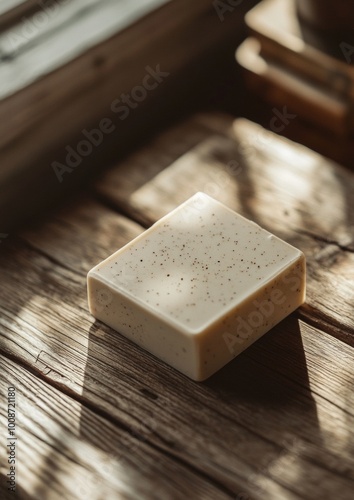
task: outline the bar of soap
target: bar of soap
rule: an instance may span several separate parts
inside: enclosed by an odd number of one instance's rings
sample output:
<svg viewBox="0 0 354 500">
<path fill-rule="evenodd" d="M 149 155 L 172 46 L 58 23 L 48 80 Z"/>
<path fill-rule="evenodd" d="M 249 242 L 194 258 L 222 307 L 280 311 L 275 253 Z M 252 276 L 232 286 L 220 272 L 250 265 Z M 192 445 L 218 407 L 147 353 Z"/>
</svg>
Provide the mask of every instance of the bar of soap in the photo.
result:
<svg viewBox="0 0 354 500">
<path fill-rule="evenodd" d="M 216 372 L 304 302 L 305 298 L 305 258 L 302 252 L 203 193 L 197 193 L 136 238 L 88 272 L 88 301 L 92 315 L 170 365 L 196 381 L 204 380 Z"/>
</svg>

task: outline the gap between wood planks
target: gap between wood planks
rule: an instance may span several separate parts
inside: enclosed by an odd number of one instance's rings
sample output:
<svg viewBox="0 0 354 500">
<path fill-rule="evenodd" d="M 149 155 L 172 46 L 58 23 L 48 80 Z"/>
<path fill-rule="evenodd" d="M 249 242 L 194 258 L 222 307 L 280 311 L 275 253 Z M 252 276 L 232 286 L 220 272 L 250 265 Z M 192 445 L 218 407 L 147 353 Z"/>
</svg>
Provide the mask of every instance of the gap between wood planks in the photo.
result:
<svg viewBox="0 0 354 500">
<path fill-rule="evenodd" d="M 192 464 L 181 459 L 181 457 L 176 456 L 165 448 L 159 446 L 151 441 L 147 440 L 145 436 L 137 433 L 135 429 L 129 427 L 106 411 L 97 407 L 88 400 L 82 397 L 74 391 L 70 390 L 65 384 L 61 384 L 48 377 L 49 373 L 44 373 L 39 368 L 37 370 L 27 363 L 22 362 L 19 358 L 8 353 L 3 352 L 0 348 L 0 355 L 10 360 L 27 372 L 39 379 L 50 386 L 58 390 L 70 398 L 76 401 L 96 415 L 101 417 L 123 431 L 133 435 L 139 440 L 145 442 L 155 450 L 163 454 L 183 466 L 188 468 L 195 473 L 212 484 L 223 492 L 232 496 L 234 493 L 212 477 L 205 473 L 200 469 Z M 41 353 L 39 353 L 36 363 L 37 363 Z"/>
<path fill-rule="evenodd" d="M 305 340 L 310 343 L 309 350 L 309 361 L 315 365 L 315 370 L 312 374 L 315 379 L 315 385 L 310 387 L 298 367 L 297 362 L 292 359 L 290 350 L 279 333 L 283 328 L 286 332 L 284 325 L 296 324 L 299 316 L 295 315 L 256 344 L 243 357 L 239 358 L 237 363 L 232 363 L 213 379 L 202 386 L 189 384 L 183 380 L 183 384 L 180 376 L 169 369 L 156 360 L 142 353 L 138 348 L 131 346 L 122 339 L 118 339 L 119 346 L 124 345 L 130 362 L 129 372 L 137 388 L 142 385 L 138 378 L 142 371 L 134 366 L 142 358 L 155 373 L 154 390 L 160 396 L 166 393 L 171 395 L 175 389 L 185 384 L 183 391 L 192 394 L 194 399 L 194 404 L 198 409 L 202 405 L 204 411 L 212 421 L 213 404 L 216 405 L 215 394 L 210 390 L 218 387 L 223 397 L 227 396 L 227 389 L 231 381 L 235 380 L 235 375 L 248 373 L 237 370 L 251 361 L 250 372 L 266 375 L 272 380 L 281 379 L 284 383 L 280 385 L 280 389 L 288 391 L 293 388 L 293 396 L 300 405 L 306 400 L 314 396 L 318 398 L 317 403 L 324 412 L 328 411 L 330 415 L 326 415 L 330 420 L 332 406 L 346 413 L 346 406 L 342 407 L 337 403 L 336 390 L 338 384 L 334 377 L 342 376 L 342 372 L 345 368 L 345 356 L 352 357 L 353 353 L 348 347 L 322 332 L 320 328 L 312 329 L 305 320 L 303 324 L 303 335 Z M 18 244 L 19 249 L 23 248 L 25 255 L 22 262 L 30 262 L 32 266 L 42 266 L 47 273 L 50 268 L 47 264 L 54 265 L 54 279 L 50 275 L 46 279 L 53 279 L 53 286 L 59 286 L 59 278 L 64 283 L 73 279 L 77 282 L 73 290 L 73 295 L 84 286 L 85 271 L 93 264 L 95 259 L 99 260 L 110 253 L 143 229 L 140 225 L 132 223 L 132 216 L 129 220 L 119 215 L 119 210 L 112 211 L 112 207 L 108 210 L 103 206 L 90 198 L 78 200 L 76 214 L 73 207 L 68 207 L 65 214 L 46 221 L 42 227 L 27 230 L 21 237 L 26 240 L 26 244 Z M 86 392 L 83 396 L 70 386 L 70 368 L 60 361 L 51 359 L 51 350 L 55 354 L 56 344 L 51 344 L 51 339 L 42 339 L 42 344 L 32 335 L 33 346 L 28 347 L 20 338 L 15 339 L 19 350 L 18 355 L 10 359 L 15 359 L 19 366 L 25 366 L 28 372 L 41 379 L 51 386 L 56 387 L 61 391 L 82 404 L 83 408 L 88 408 L 113 423 L 119 428 L 126 429 L 137 435 L 138 439 L 145 439 L 144 435 L 137 429 L 135 420 L 145 414 L 134 413 L 135 409 L 131 409 L 131 416 L 127 420 L 121 410 L 114 410 L 109 402 L 103 401 L 93 394 L 90 379 L 86 380 L 85 387 Z M 193 467 L 192 455 L 196 452 L 192 447 L 188 449 L 188 439 L 186 444 L 187 449 L 183 454 L 178 447 L 179 442 L 170 429 L 166 428 L 163 436 L 153 432 L 148 438 L 149 446 L 153 447 L 165 454 L 171 454 L 175 460 L 188 464 L 188 468 Z M 149 186 L 143 186 L 144 196 L 135 198 L 136 205 L 132 210 L 133 214 L 143 210 L 144 206 L 148 207 L 145 196 L 150 193 L 156 201 L 166 192 L 161 188 L 168 179 L 173 179 L 172 187 L 179 193 L 177 179 L 174 174 L 183 166 L 184 159 L 179 163 L 178 168 L 173 167 L 169 170 L 168 166 L 161 176 L 156 172 L 150 177 L 153 181 Z M 322 449 L 318 443 L 314 443 L 315 450 L 309 449 L 303 460 L 306 467 L 313 467 L 319 464 L 321 468 L 330 470 L 334 475 L 340 476 L 340 471 L 338 467 L 330 466 L 330 457 L 321 458 Z M 224 419 L 240 427 L 245 424 L 249 432 L 253 431 L 252 411 L 245 411 L 246 425 L 239 414 L 234 413 L 228 404 L 218 404 L 216 413 L 220 417 L 224 412 Z M 227 480 L 228 469 L 226 464 L 221 464 L 220 469 L 214 470 L 212 465 L 208 467 L 204 463 L 204 469 L 200 472 L 228 489 L 231 479 Z M 309 429 L 298 434 L 302 439 L 307 441 L 313 439 L 307 433 L 313 434 L 315 424 L 309 416 L 303 418 L 302 427 L 308 425 Z M 82 320 L 87 314 L 85 307 L 86 303 L 82 296 L 76 300 L 72 308 Z M 211 148 L 194 151 L 192 155 L 194 163 L 202 157 L 204 167 L 209 156 L 204 152 L 215 152 L 213 143 Z M 260 428 L 257 435 L 262 439 L 258 444 L 264 450 L 264 441 L 269 435 L 269 430 L 265 433 L 264 426 L 258 422 L 256 428 Z M 124 391 L 123 377 L 127 375 L 123 372 L 117 377 L 103 384 L 103 389 L 115 380 Z M 266 415 L 268 424 L 271 423 L 271 410 L 260 401 L 259 407 Z M 154 210 L 166 209 L 165 204 L 151 206 L 149 211 Z M 258 369 L 259 359 L 266 359 L 265 368 Z M 328 389 L 323 383 L 321 370 L 325 370 Z M 37 288 L 37 281 L 29 282 L 29 293 L 33 287 Z M 335 258 L 333 252 L 324 256 L 332 262 Z M 289 479 L 286 485 L 287 491 L 291 490 L 293 483 Z M 283 356 L 288 357 L 289 362 L 280 366 Z M 197 179 L 203 179 L 203 170 L 199 169 Z M 80 326 L 83 332 L 87 331 L 88 325 L 84 323 Z M 9 348 L 5 352 L 6 357 L 14 356 Z M 133 392 L 130 395 L 133 403 L 138 402 Z M 123 198 L 123 203 L 119 200 L 117 206 L 122 203 L 123 207 L 129 207 Z M 277 439 L 279 435 L 275 434 L 273 443 L 279 446 Z M 299 408 L 291 418 L 299 418 Z M 335 449 L 330 447 L 330 451 L 326 449 L 327 454 L 334 453 Z M 60 331 L 61 339 L 65 342 L 64 331 Z M 342 386 L 349 386 L 349 380 L 345 379 Z M 184 427 L 184 437 L 188 438 L 187 427 Z M 91 361 L 103 363 L 101 359 L 97 357 Z M 334 366 L 327 366 L 328 359 L 332 360 Z M 175 204 L 180 201 L 172 197 L 171 203 Z M 225 440 L 228 432 L 220 431 Z M 21 354 L 20 349 L 26 349 L 26 355 Z M 326 348 L 330 354 L 330 358 L 326 358 Z M 242 413 L 242 407 L 237 406 L 237 411 Z M 65 250 L 70 244 L 74 250 Z M 101 325 L 103 331 L 108 332 L 108 329 Z M 111 360 L 107 359 L 107 371 Z M 327 409 L 328 401 L 334 401 Z M 231 454 L 231 458 L 235 462 L 236 456 Z M 199 183 L 194 183 L 191 188 L 197 187 Z M 298 497 L 307 498 L 297 492 Z M 45 347 L 48 341 L 48 355 Z M 166 147 L 171 148 L 171 143 L 167 143 Z M 187 195 L 187 191 L 183 191 L 182 196 Z M 20 332 L 15 327 L 13 333 Z M 291 341 L 292 336 L 288 336 L 287 341 Z M 280 481 L 276 476 L 272 481 Z M 179 394 L 178 403 L 183 397 Z M 185 181 L 190 182 L 190 178 L 186 177 Z M 66 261 L 70 261 L 71 265 L 67 266 Z M 316 365 L 321 373 L 317 374 Z M 32 271 L 36 276 L 36 267 Z M 336 373 L 330 373 L 333 367 Z M 157 217 L 149 217 L 152 221 Z M 166 195 L 171 196 L 167 189 Z M 186 134 L 184 127 L 182 135 Z M 41 362 L 41 368 L 36 367 Z M 260 396 L 257 391 L 257 401 Z M 218 446 L 214 440 L 213 446 Z M 277 365 L 279 372 L 274 369 Z M 175 419 L 171 424 L 176 425 Z M 89 244 L 85 245 L 85 238 Z M 50 363 L 45 364 L 48 358 Z M 55 375 L 59 373 L 60 379 Z M 135 185 L 134 192 L 138 189 Z M 222 446 L 217 451 L 223 450 Z M 124 188 L 121 194 L 125 194 Z M 92 377 L 93 373 L 87 373 Z M 284 420 L 289 424 L 290 420 Z M 348 476 L 342 476 L 348 480 Z M 200 156 L 201 151 L 204 155 Z M 120 234 L 125 231 L 124 235 Z"/>
<path fill-rule="evenodd" d="M 339 322 L 334 321 L 332 317 L 331 320 L 322 314 L 320 310 L 305 303 L 304 305 L 299 308 L 298 317 L 302 319 L 310 325 L 320 329 L 325 332 L 331 335 L 334 332 L 335 337 L 353 347 L 354 347 L 354 326 L 352 332 L 349 333 L 343 330 L 343 325 Z M 124 216 L 128 217 L 135 222 L 142 225 L 146 229 L 148 228 L 153 224 L 146 221 L 144 222 L 141 217 L 137 217 L 134 213 L 130 213 L 123 205 L 118 208 L 116 204 L 102 193 L 93 191 L 92 194 L 96 200 L 104 206 Z M 298 230 L 298 234 L 303 234 L 313 239 L 327 244 L 328 245 L 334 245 L 338 247 L 338 251 L 346 251 L 352 253 L 354 253 L 352 248 L 341 245 L 337 242 L 331 241 L 325 238 L 317 236 L 307 231 Z"/>
<path fill-rule="evenodd" d="M 20 478 L 24 480 L 15 486 L 20 498 L 46 498 L 49 490 L 51 498 L 82 498 L 111 498 L 121 494 L 123 498 L 136 498 L 136 494 L 145 497 L 155 496 L 159 490 L 160 495 L 173 494 L 176 499 L 184 499 L 192 489 L 204 498 L 229 498 L 230 495 L 221 496 L 221 489 L 213 485 L 212 481 L 206 480 L 190 469 L 156 450 L 136 433 L 121 431 L 119 428 L 90 410 L 86 410 L 85 425 L 97 429 L 104 429 L 104 435 L 108 436 L 104 449 L 99 446 L 102 437 L 99 432 L 93 438 L 94 443 L 85 443 L 77 435 L 73 427 L 74 417 L 79 415 L 83 406 L 31 374 L 17 364 L 8 361 L 4 370 L 8 379 L 12 379 L 19 389 L 17 395 L 27 412 L 23 417 L 21 437 L 21 455 L 26 464 L 31 463 L 31 467 L 22 467 Z M 132 450 L 141 450 L 133 459 L 129 456 Z M 157 484 L 151 477 L 160 477 L 163 484 Z M 0 379 L 1 392 L 6 391 L 5 383 Z M 33 394 L 36 394 L 36 405 L 33 409 Z M 55 402 L 59 396 L 61 403 L 59 408 Z M 75 488 L 68 488 L 68 484 L 75 484 Z M 174 485 L 167 481 L 172 476 Z M 0 355 L 0 365 L 4 361 Z M 146 455 L 150 460 L 146 465 Z M 0 456 L 4 453 L 1 447 Z M 37 478 L 42 478 L 41 484 Z"/>
<path fill-rule="evenodd" d="M 300 311 L 310 322 L 354 346 L 354 327 L 352 309 L 346 293 L 352 293 L 349 280 L 335 263 L 343 259 L 349 276 L 354 248 L 352 231 L 354 184 L 350 172 L 301 146 L 265 131 L 260 127 L 245 120 L 233 120 L 229 116 L 205 115 L 195 117 L 146 148 L 104 175 L 94 186 L 94 197 L 113 210 L 123 213 L 147 228 L 163 215 L 196 191 L 216 187 L 216 197 L 243 215 L 253 220 L 309 254 L 310 294 L 311 301 L 306 303 Z M 343 288 L 322 294 L 323 284 L 335 281 L 337 272 L 342 275 L 338 285 Z M 231 161 L 243 168 L 238 176 L 223 170 Z M 139 170 L 148 171 L 143 183 Z M 342 302 L 335 303 L 338 290 L 342 297 Z M 223 186 L 219 186 L 219 175 L 224 175 Z M 335 314 L 336 306 L 342 314 Z M 123 174 L 129 168 L 129 177 Z M 171 143 L 176 151 L 171 152 Z M 235 197 L 235 190 L 240 192 Z"/>
<path fill-rule="evenodd" d="M 354 346 L 354 337 L 351 332 L 347 332 L 343 330 L 343 326 L 340 322 L 336 322 L 333 318 L 325 317 L 318 308 L 305 304 L 299 308 L 298 317 L 302 319 L 310 325 L 314 326 L 331 335 L 335 331 L 334 335 L 340 340 L 346 343 L 352 347 Z M 103 194 L 94 190 L 90 190 L 90 194 L 103 206 L 114 212 L 127 218 L 140 225 L 145 229 L 150 227 L 151 223 L 142 224 L 141 218 L 135 216 L 122 206 L 118 208 L 116 204 Z M 84 276 L 84 273 L 80 273 L 74 268 L 69 266 L 65 266 L 64 263 L 59 261 L 48 253 L 32 245 L 19 235 L 19 238 L 23 245 L 26 245 L 45 257 L 52 262 L 66 269 Z M 344 247 L 337 242 L 329 241 L 325 238 L 316 236 L 309 231 L 297 230 L 294 231 L 305 235 L 313 239 L 330 245 L 334 245 L 338 247 L 338 251 L 346 251 L 353 253 L 351 248 Z"/>
<path fill-rule="evenodd" d="M 348 252 L 354 253 L 354 249 L 350 246 L 343 245 L 341 244 L 337 241 L 315 234 L 310 231 L 300 230 L 297 231 L 300 233 L 306 235 L 314 239 L 315 240 L 325 243 L 328 245 L 334 245 L 338 247 L 338 249 L 343 251 Z"/>
</svg>

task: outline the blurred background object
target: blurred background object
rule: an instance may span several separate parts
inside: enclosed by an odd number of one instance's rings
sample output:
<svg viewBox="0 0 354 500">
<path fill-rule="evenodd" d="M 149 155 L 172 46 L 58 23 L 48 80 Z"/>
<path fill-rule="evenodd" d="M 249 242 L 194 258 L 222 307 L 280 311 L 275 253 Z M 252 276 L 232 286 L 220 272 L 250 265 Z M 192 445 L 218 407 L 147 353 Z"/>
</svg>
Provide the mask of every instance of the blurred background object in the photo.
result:
<svg viewBox="0 0 354 500">
<path fill-rule="evenodd" d="M 354 125 L 353 103 L 354 97 L 354 44 L 350 26 L 354 21 L 354 3 L 343 0 L 339 1 L 264 0 L 246 15 L 246 24 L 251 37 L 244 42 L 238 50 L 236 55 L 238 62 L 243 69 L 249 87 L 268 103 L 282 107 L 286 103 L 290 113 L 295 113 L 298 119 L 291 122 L 284 130 L 284 134 L 340 162 L 351 165 L 354 150 L 352 144 Z"/>
<path fill-rule="evenodd" d="M 353 143 L 354 44 L 351 40 L 352 3 L 340 1 L 265 0 L 259 3 L 255 0 L 230 1 L 226 0 L 50 0 L 0 0 L 0 228 L 3 233 L 71 193 L 98 172 L 120 159 L 169 125 L 197 111 L 223 111 L 248 118 L 268 127 L 275 108 L 282 111 L 284 107 L 297 117 L 277 132 L 350 166 L 354 151 Z M 152 72 L 166 74 L 151 91 L 141 86 Z M 237 51 L 238 67 L 234 61 L 234 51 L 246 37 L 246 28 L 254 40 L 247 40 Z M 87 143 L 87 136 L 96 138 L 97 146 Z M 108 132 L 99 141 L 102 123 Z M 241 67 L 246 75 L 246 86 L 241 76 Z M 340 32 L 340 42 L 335 41 Z"/>
<path fill-rule="evenodd" d="M 299 14 L 303 19 L 311 24 L 316 28 L 330 30 L 332 33 L 344 30 L 352 30 L 354 23 L 354 3 L 350 0 L 296 0 Z"/>
</svg>

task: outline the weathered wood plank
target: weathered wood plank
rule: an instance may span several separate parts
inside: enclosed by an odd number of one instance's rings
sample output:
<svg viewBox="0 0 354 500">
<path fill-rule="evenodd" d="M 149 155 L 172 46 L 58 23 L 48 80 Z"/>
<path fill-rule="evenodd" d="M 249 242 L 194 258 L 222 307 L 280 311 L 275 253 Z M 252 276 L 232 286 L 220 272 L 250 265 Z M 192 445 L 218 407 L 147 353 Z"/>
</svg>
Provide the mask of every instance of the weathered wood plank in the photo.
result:
<svg viewBox="0 0 354 500">
<path fill-rule="evenodd" d="M 149 65 L 154 68 L 158 65 L 173 78 L 183 69 L 213 48 L 227 42 L 234 30 L 240 27 L 243 20 L 242 12 L 255 3 L 249 0 L 226 19 L 226 23 L 221 23 L 213 6 L 208 0 L 198 0 L 192 3 L 185 1 L 154 0 L 134 2 L 120 1 L 77 0 L 57 5 L 58 11 L 53 15 L 47 14 L 48 20 L 33 29 L 33 36 L 24 36 L 21 24 L 0 36 L 0 50 L 5 57 L 0 67 L 0 115 L 7 118 L 0 126 L 0 144 L 2 148 L 30 132 L 47 133 L 46 141 L 39 141 L 38 147 L 49 141 L 55 146 L 68 140 L 83 129 L 110 115 L 110 105 L 124 92 L 129 94 L 136 85 L 140 85 L 146 73 L 145 67 Z M 6 173 L 20 167 L 14 160 L 10 169 L 11 156 L 6 161 Z M 57 133 L 49 135 L 50 124 Z M 61 116 L 70 111 L 70 119 Z M 201 36 L 209 29 L 209 37 Z M 66 119 L 66 126 L 62 125 L 61 119 Z M 153 15 L 146 15 L 153 10 Z M 18 41 L 19 47 L 12 40 Z M 3 171 L 0 180 L 5 176 Z"/>
<path fill-rule="evenodd" d="M 59 264 L 76 274 L 86 277 L 89 269 L 131 240 L 144 230 L 140 225 L 104 207 L 88 195 L 84 194 L 76 197 L 74 202 L 44 219 L 40 220 L 29 228 L 23 230 L 20 234 L 20 239 L 39 251 L 43 252 L 45 256 L 55 259 Z"/>
<path fill-rule="evenodd" d="M 0 356 L 1 375 L 0 382 L 1 403 L 0 408 L 1 421 L 7 423 L 7 390 L 10 385 L 16 388 L 16 431 L 16 494 L 7 491 L 6 476 L 9 472 L 8 457 L 5 446 L 0 446 L 0 494 L 3 499 L 11 498 L 90 499 L 124 499 L 149 498 L 163 499 L 167 498 L 184 499 L 190 495 L 196 498 L 212 499 L 229 497 L 210 481 L 152 447 L 140 433 L 132 433 L 129 429 L 118 426 L 84 406 L 80 402 L 59 391 L 14 362 Z M 141 427 L 148 434 L 153 433 L 155 429 L 141 421 Z M 7 438 L 7 429 L 4 424 L 2 434 L 3 444 Z"/>
<path fill-rule="evenodd" d="M 105 203 L 109 202 L 117 210 L 126 213 L 145 227 L 150 225 L 153 221 L 148 210 L 143 212 L 138 205 L 135 209 L 134 193 L 156 177 L 162 171 L 187 152 L 191 150 L 200 143 L 209 138 L 211 134 L 211 125 L 208 120 L 202 121 L 193 118 L 175 126 L 158 135 L 148 144 L 111 169 L 107 173 L 103 173 L 100 179 L 94 184 L 93 193 L 97 194 Z"/>
<path fill-rule="evenodd" d="M 22 5 L 28 1 L 24 0 L 1 0 L 0 3 L 0 16 L 4 15 L 5 13 L 10 11 L 16 8 L 22 4 Z"/>
<path fill-rule="evenodd" d="M 209 127 L 209 136 L 204 142 L 178 158 L 167 168 L 165 164 L 161 165 L 160 172 L 155 164 L 156 177 L 148 178 L 144 185 L 138 178 L 134 168 L 130 169 L 130 165 L 149 160 L 149 152 L 139 153 L 105 174 L 97 184 L 97 191 L 115 205 L 124 207 L 126 212 L 132 216 L 151 224 L 197 191 L 204 191 L 303 250 L 308 258 L 308 295 L 306 305 L 300 309 L 305 317 L 354 346 L 354 204 L 354 178 L 350 172 L 299 145 L 277 136 L 246 120 L 237 120 L 234 124 L 229 117 L 203 117 L 200 122 Z M 188 136 L 193 125 L 191 121 L 184 130 Z M 150 155 L 154 153 L 155 145 L 151 146 Z"/>
<path fill-rule="evenodd" d="M 354 397 L 352 392 L 354 352 L 349 346 L 297 319 L 296 313 L 289 318 L 204 384 L 196 384 L 137 347 L 107 327 L 95 321 L 87 311 L 85 274 L 92 265 L 141 231 L 141 226 L 132 225 L 121 217 L 89 200 L 80 200 L 38 227 L 27 230 L 19 241 L 11 240 L 5 245 L 1 273 L 6 300 L 1 303 L 1 353 L 16 360 L 49 383 L 82 402 L 80 422 L 86 421 L 87 408 L 93 408 L 107 419 L 137 435 L 151 447 L 211 481 L 225 493 L 235 497 L 243 491 L 253 498 L 283 499 L 316 498 L 330 499 L 335 495 L 342 500 L 350 500 L 353 485 L 354 417 L 353 411 Z M 100 436 L 102 449 L 112 436 Z M 95 426 L 88 425 L 88 432 L 96 433 Z M 135 461 L 136 450 L 130 458 Z"/>
<path fill-rule="evenodd" d="M 80 173 L 100 169 L 105 156 L 118 157 L 128 140 L 151 130 L 151 116 L 156 127 L 165 114 L 175 114 L 181 110 L 181 101 L 187 110 L 195 92 L 200 99 L 200 86 L 211 89 L 218 76 L 215 70 L 226 48 L 234 47 L 241 36 L 244 11 L 254 4 L 255 0 L 244 1 L 225 16 L 225 21 L 221 23 L 213 4 L 208 0 L 174 0 L 146 15 L 148 4 L 158 6 L 165 0 L 144 0 L 142 10 L 138 11 L 138 2 L 123 1 L 74 0 L 59 5 L 57 13 L 53 15 L 17 48 L 12 48 L 8 37 L 17 30 L 0 35 L 0 48 L 3 52 L 3 59 L 0 65 L 0 147 L 3 167 L 0 172 L 0 184 L 4 194 L 0 201 L 0 224 L 2 231 L 24 219 L 27 213 L 33 213 L 38 206 L 48 204 L 48 199 L 62 195 L 63 188 L 53 171 L 53 162 L 67 163 L 67 146 L 75 149 L 84 138 L 83 130 L 98 129 L 102 119 L 112 119 L 114 131 L 105 135 L 100 147 L 94 147 L 91 155 L 81 155 Z M 130 100 L 129 117 L 111 109 L 112 104 L 143 84 L 148 66 L 153 71 L 159 68 L 166 77 L 158 81 L 158 87 L 146 91 L 146 97 L 141 100 L 139 92 L 136 102 Z M 74 183 L 74 176 L 65 176 L 65 188 Z M 46 185 L 47 196 L 42 192 L 38 195 L 40 185 Z M 18 196 L 23 200 L 20 211 L 17 201 Z"/>
<path fill-rule="evenodd" d="M 251 214 L 258 202 L 262 206 L 258 216 L 266 221 L 276 208 L 275 218 L 280 218 L 278 224 L 312 231 L 314 235 L 354 251 L 354 234 L 351 230 L 354 222 L 354 180 L 351 172 L 300 145 L 274 134 L 247 120 L 239 119 L 235 121 L 227 115 L 200 115 L 181 125 L 164 136 L 160 135 L 159 140 L 104 174 L 97 184 L 98 190 L 113 202 L 120 203 L 128 198 L 128 203 L 139 210 L 148 209 L 147 217 L 151 223 L 175 206 L 176 201 L 182 201 L 197 189 L 203 189 L 216 196 L 226 190 L 228 200 L 241 204 L 234 192 L 245 190 L 244 196 L 249 201 L 243 210 Z M 180 144 L 184 134 L 186 138 L 200 127 L 204 127 L 204 139 L 210 140 L 199 146 L 183 158 L 183 142 L 174 159 L 176 163 L 166 170 L 166 163 L 154 167 L 156 172 L 155 179 L 148 178 L 145 184 L 136 180 L 136 168 L 131 169 L 122 180 L 122 174 L 129 166 L 149 162 L 153 158 L 158 161 L 156 149 L 171 145 L 175 135 Z M 148 204 L 148 200 L 144 201 L 151 190 L 151 202 L 158 197 L 153 191 L 155 185 L 163 196 L 165 188 L 164 204 Z M 181 175 L 176 181 L 179 187 L 171 200 L 172 175 L 176 177 L 180 169 Z M 276 196 L 276 203 L 268 204 L 272 196 Z M 198 181 L 195 171 L 199 173 L 200 181 Z M 254 178 L 262 176 L 258 183 Z M 119 189 L 123 181 L 125 189 Z M 194 185 L 187 187 L 194 180 Z M 125 191 L 128 187 L 128 197 Z"/>
<path fill-rule="evenodd" d="M 11 25 L 25 18 L 26 15 L 31 14 L 35 10 L 40 9 L 40 0 L 0 0 L 0 30 L 7 28 Z M 0 47 L 0 57 L 2 51 Z M 43 0 L 44 4 L 45 6 L 45 0 Z"/>
<path fill-rule="evenodd" d="M 2 99 L 26 87 L 39 78 L 62 66 L 91 48 L 135 23 L 149 13 L 169 2 L 169 0 L 139 0 L 132 2 L 121 0 L 112 3 L 106 0 L 66 0 L 55 2 L 50 6 L 48 2 L 43 4 L 41 16 L 35 15 L 26 19 L 22 21 L 0 36 L 0 50 L 8 61 L 0 66 L 0 75 L 2 84 L 0 88 L 0 98 Z M 11 75 L 19 68 L 23 69 L 16 81 L 11 81 Z M 97 26 L 92 22 L 97 19 Z M 37 3 L 38 9 L 42 6 Z"/>
</svg>

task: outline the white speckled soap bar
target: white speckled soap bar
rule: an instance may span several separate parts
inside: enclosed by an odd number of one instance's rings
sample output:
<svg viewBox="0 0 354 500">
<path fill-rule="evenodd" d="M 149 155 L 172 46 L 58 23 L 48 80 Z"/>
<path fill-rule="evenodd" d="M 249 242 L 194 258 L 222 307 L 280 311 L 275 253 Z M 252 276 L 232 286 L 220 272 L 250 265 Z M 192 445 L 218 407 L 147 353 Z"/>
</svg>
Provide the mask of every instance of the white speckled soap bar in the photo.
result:
<svg viewBox="0 0 354 500">
<path fill-rule="evenodd" d="M 146 231 L 91 270 L 88 275 L 88 296 L 90 311 L 97 318 L 193 379 L 202 381 L 217 371 L 305 301 L 305 259 L 303 253 L 203 193 L 197 193 Z"/>
</svg>

